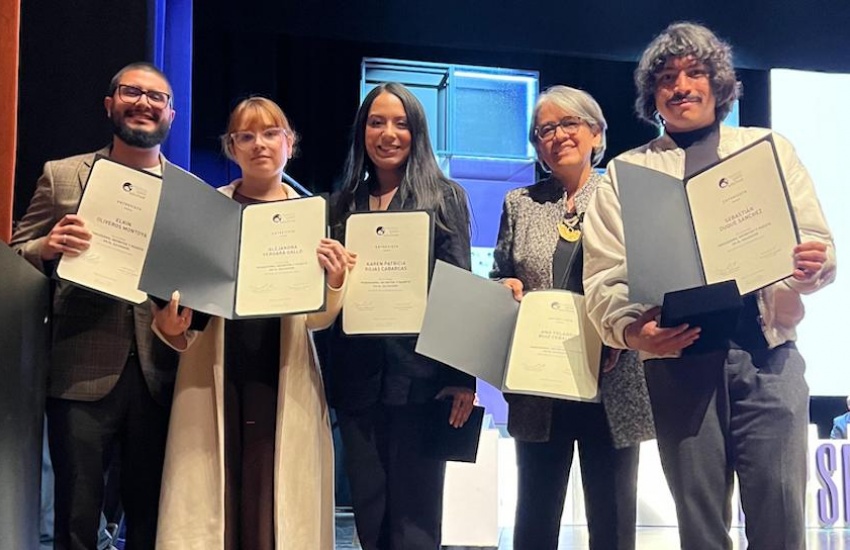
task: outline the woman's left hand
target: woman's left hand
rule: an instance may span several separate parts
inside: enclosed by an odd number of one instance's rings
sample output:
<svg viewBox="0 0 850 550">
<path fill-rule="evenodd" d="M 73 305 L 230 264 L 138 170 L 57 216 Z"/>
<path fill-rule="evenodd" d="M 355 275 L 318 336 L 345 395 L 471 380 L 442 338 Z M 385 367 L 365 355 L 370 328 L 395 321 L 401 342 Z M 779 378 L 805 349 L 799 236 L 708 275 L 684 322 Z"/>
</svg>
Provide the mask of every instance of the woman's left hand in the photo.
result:
<svg viewBox="0 0 850 550">
<path fill-rule="evenodd" d="M 340 288 L 344 282 L 346 270 L 353 268 L 356 262 L 356 254 L 346 250 L 341 243 L 333 239 L 323 238 L 320 242 L 317 252 L 318 259 L 320 264 L 325 270 L 328 276 L 328 284 L 333 288 Z"/>
<path fill-rule="evenodd" d="M 462 427 L 471 415 L 476 398 L 474 391 L 470 388 L 457 386 L 449 386 L 443 388 L 435 397 L 435 399 L 447 398 L 451 396 L 453 399 L 453 404 L 449 420 L 449 424 L 456 428 Z"/>
</svg>

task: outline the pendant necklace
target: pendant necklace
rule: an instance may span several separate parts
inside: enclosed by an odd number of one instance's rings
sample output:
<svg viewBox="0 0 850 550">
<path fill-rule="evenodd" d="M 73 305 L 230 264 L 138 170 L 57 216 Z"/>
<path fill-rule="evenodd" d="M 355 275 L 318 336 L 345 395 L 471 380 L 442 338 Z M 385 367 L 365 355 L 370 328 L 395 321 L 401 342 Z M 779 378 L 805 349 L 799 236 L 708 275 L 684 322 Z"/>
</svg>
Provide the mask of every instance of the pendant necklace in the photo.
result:
<svg viewBox="0 0 850 550">
<path fill-rule="evenodd" d="M 565 217 L 558 223 L 557 227 L 560 238 L 561 238 L 568 242 L 577 242 L 581 236 L 581 231 L 579 226 L 582 220 L 582 215 L 573 211 L 565 213 Z"/>
</svg>

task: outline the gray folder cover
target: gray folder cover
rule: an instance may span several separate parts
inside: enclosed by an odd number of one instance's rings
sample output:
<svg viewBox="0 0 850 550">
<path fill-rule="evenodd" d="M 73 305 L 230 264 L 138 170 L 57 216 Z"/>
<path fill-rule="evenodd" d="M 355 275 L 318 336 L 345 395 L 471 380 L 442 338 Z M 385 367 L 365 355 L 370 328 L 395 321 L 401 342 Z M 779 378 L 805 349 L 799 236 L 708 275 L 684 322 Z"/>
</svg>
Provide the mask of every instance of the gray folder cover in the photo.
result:
<svg viewBox="0 0 850 550">
<path fill-rule="evenodd" d="M 162 189 L 157 217 L 139 288 L 150 295 L 168 300 L 174 290 L 180 290 L 180 304 L 202 312 L 229 318 L 233 315 L 241 215 L 241 205 L 222 194 L 193 175 L 167 162 L 164 169 Z"/>
<path fill-rule="evenodd" d="M 661 305 L 665 293 L 700 286 L 705 283 L 684 184 L 681 180 L 657 171 L 614 159 L 624 229 L 629 287 L 629 300 L 634 303 Z"/>
<path fill-rule="evenodd" d="M 41 477 L 42 433 L 47 374 L 50 363 L 51 332 L 49 323 L 51 296 L 49 279 L 0 240 L 0 325 L 3 329 L 0 333 L 0 451 L 0 541 L 0 549 L 38 549 L 39 515 L 39 485 Z"/>
<path fill-rule="evenodd" d="M 445 262 L 437 261 L 434 270 L 425 315 L 416 346 L 416 352 L 444 363 L 483 380 L 500 389 L 503 385 L 505 367 L 519 307 L 510 290 L 499 283 L 485 279 Z"/>
</svg>

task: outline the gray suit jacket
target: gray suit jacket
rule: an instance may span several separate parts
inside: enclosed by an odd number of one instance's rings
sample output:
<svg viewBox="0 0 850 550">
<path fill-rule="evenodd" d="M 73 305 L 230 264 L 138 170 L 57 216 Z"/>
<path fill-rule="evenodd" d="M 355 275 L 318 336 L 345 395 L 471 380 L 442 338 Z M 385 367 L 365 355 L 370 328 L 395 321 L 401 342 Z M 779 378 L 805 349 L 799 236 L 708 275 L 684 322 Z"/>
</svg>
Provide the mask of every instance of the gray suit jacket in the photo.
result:
<svg viewBox="0 0 850 550">
<path fill-rule="evenodd" d="M 73 400 L 92 401 L 101 399 L 112 390 L 123 370 L 131 350 L 136 349 L 144 376 L 152 396 L 162 404 L 170 404 L 177 364 L 177 354 L 158 340 L 151 331 L 151 311 L 149 302 L 134 306 L 60 280 L 56 282 L 53 295 L 52 325 L 53 333 L 48 396 Z M 56 262 L 43 262 L 39 252 L 42 242 L 51 229 L 64 215 L 75 212 L 96 154 L 108 156 L 109 147 L 96 152 L 47 162 L 26 214 L 14 232 L 10 244 L 14 250 L 47 275 L 52 275 Z"/>
</svg>

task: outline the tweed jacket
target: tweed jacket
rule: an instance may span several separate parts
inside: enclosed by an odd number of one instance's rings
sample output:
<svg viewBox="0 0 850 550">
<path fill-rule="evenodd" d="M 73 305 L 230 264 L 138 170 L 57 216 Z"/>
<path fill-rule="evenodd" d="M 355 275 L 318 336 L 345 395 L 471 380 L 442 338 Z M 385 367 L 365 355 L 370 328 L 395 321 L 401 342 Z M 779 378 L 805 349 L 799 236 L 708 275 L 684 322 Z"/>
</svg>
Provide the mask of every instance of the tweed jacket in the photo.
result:
<svg viewBox="0 0 850 550">
<path fill-rule="evenodd" d="M 553 289 L 553 259 L 558 239 L 557 223 L 565 217 L 565 197 L 562 186 L 550 177 L 527 187 L 512 190 L 505 197 L 496 247 L 494 251 L 494 266 L 490 278 L 517 278 L 522 281 L 525 290 Z M 616 367 L 608 373 L 600 373 L 600 393 L 615 446 L 619 448 L 629 446 L 654 437 L 654 429 L 642 365 L 634 352 L 623 352 Z M 508 428 L 511 436 L 523 441 L 548 441 L 550 437 L 554 399 L 545 397 L 513 394 L 505 394 L 509 405 Z M 602 177 L 594 172 L 574 197 L 577 212 L 582 214 Z"/>
<path fill-rule="evenodd" d="M 153 336 L 150 328 L 152 319 L 150 303 L 134 306 L 58 279 L 54 286 L 52 305 L 52 344 L 48 391 L 50 397 L 84 401 L 98 401 L 111 391 L 122 372 L 131 351 L 135 350 L 151 395 L 163 405 L 170 403 L 176 371 L 177 355 Z M 10 244 L 15 251 L 48 276 L 53 275 L 56 261 L 43 262 L 39 251 L 51 228 L 64 216 L 75 212 L 96 155 L 108 156 L 111 150 L 107 147 L 100 151 L 47 162 L 27 211 L 13 235 Z"/>
</svg>

